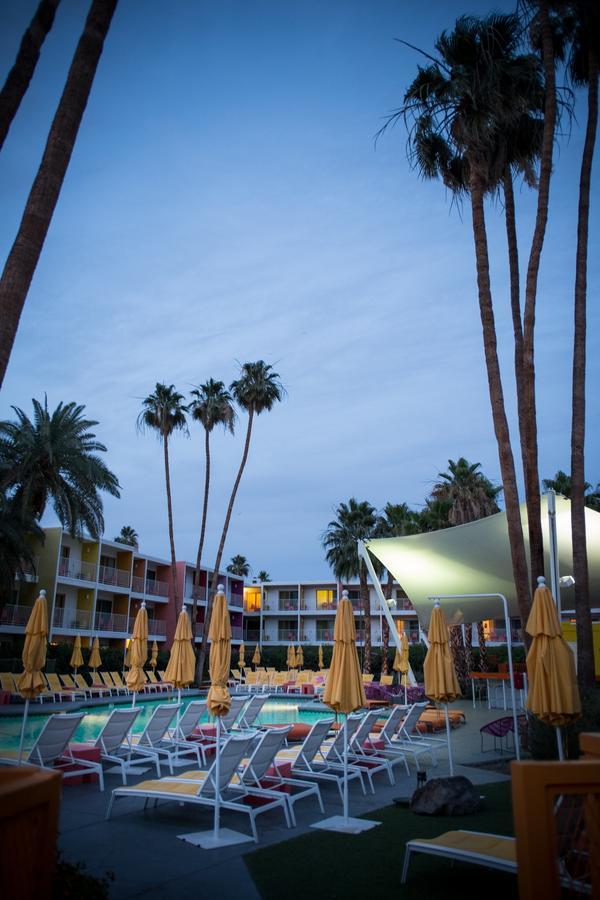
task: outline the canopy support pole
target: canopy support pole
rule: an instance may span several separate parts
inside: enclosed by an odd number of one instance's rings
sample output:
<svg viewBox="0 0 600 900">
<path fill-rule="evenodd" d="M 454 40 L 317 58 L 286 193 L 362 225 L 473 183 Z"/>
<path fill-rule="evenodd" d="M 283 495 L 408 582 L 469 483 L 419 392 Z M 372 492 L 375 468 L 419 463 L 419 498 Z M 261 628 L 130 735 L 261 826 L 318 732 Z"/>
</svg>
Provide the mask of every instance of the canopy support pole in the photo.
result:
<svg viewBox="0 0 600 900">
<path fill-rule="evenodd" d="M 551 591 L 556 603 L 559 621 L 561 620 L 560 574 L 559 569 L 558 546 L 556 519 L 556 495 L 554 490 L 550 489 L 547 494 L 548 500 L 549 549 L 550 577 Z"/>
<path fill-rule="evenodd" d="M 437 601 L 456 599 L 483 598 L 497 598 L 502 602 L 506 629 L 508 661 L 513 719 L 516 759 L 520 761 L 520 744 L 518 726 L 518 719 L 516 705 L 516 696 L 514 680 L 514 670 L 512 654 L 512 640 L 507 598 L 503 594 L 497 593 L 486 593 L 483 594 L 436 595 L 428 597 L 429 600 Z"/>
<path fill-rule="evenodd" d="M 390 633 L 398 650 L 401 651 L 401 642 L 397 627 L 392 615 L 390 609 L 374 567 L 367 548 L 362 540 L 357 542 L 359 557 L 363 559 L 373 584 L 383 612 L 389 627 Z M 411 684 L 417 684 L 409 662 L 409 669 L 408 674 Z"/>
</svg>

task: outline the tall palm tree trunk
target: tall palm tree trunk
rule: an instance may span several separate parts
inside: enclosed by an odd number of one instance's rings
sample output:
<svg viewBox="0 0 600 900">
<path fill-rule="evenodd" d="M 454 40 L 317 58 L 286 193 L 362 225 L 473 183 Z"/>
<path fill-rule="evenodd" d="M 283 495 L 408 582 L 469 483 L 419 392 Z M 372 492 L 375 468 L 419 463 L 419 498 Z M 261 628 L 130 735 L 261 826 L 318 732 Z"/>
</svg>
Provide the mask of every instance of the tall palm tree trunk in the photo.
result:
<svg viewBox="0 0 600 900">
<path fill-rule="evenodd" d="M 205 663 L 209 629 L 212 612 L 214 594 L 218 585 L 219 571 L 224 551 L 230 521 L 237 493 L 248 456 L 253 423 L 254 411 L 250 409 L 243 455 L 231 494 L 215 563 L 211 588 L 208 599 L 200 651 L 197 662 L 196 677 L 198 684 L 202 681 Z"/>
<path fill-rule="evenodd" d="M 525 405 L 523 364 L 523 331 L 520 301 L 520 281 L 518 243 L 516 224 L 516 213 L 512 174 L 508 168 L 503 179 L 503 188 L 505 204 L 505 219 L 507 238 L 510 280 L 510 302 L 514 339 L 514 361 L 520 444 L 523 473 L 527 471 L 528 463 L 527 434 L 527 421 Z"/>
<path fill-rule="evenodd" d="M 359 571 L 359 578 L 360 590 L 363 612 L 364 640 L 363 647 L 363 660 L 362 671 L 366 674 L 370 674 L 371 670 L 371 621 L 370 598 L 365 566 L 361 559 Z"/>
<path fill-rule="evenodd" d="M 41 0 L 31 21 L 23 36 L 15 62 L 8 75 L 0 94 L 0 150 L 3 145 L 13 120 L 31 81 L 39 58 L 42 45 L 53 24 L 57 7 L 61 0 Z"/>
<path fill-rule="evenodd" d="M 6 262 L 0 281 L 0 388 L 4 378 L 28 291 L 38 262 L 65 176 L 107 34 L 118 0 L 93 0 L 91 7 L 68 74 L 64 90 L 51 126 L 43 157 L 28 198 L 17 235 Z"/>
<path fill-rule="evenodd" d="M 556 119 L 556 92 L 553 41 L 547 0 L 540 0 L 540 18 L 545 89 L 544 120 L 536 217 L 526 279 L 523 325 L 523 365 L 524 411 L 526 422 L 527 463 L 524 471 L 528 522 L 531 584 L 536 587 L 537 577 L 544 574 L 544 564 L 537 431 L 535 385 L 534 338 L 536 297 L 541 256 L 547 225 L 554 139 Z"/>
<path fill-rule="evenodd" d="M 584 459 L 585 437 L 585 408 L 587 264 L 591 174 L 598 119 L 598 57 L 590 50 L 588 58 L 588 118 L 580 176 L 575 284 L 572 404 L 571 461 L 571 521 L 573 556 L 573 572 L 575 580 L 575 601 L 578 671 L 578 679 L 581 688 L 594 687 L 594 659 L 585 519 L 585 482 Z"/>
<path fill-rule="evenodd" d="M 192 628 L 194 637 L 196 633 L 197 597 L 200 588 L 201 574 L 201 562 L 205 536 L 209 493 L 210 485 L 210 433 L 208 429 L 205 429 L 205 480 L 203 504 L 201 527 L 194 576 L 194 584 L 196 588 L 193 598 L 192 615 Z"/>
<path fill-rule="evenodd" d="M 167 504 L 168 524 L 171 559 L 171 574 L 173 597 L 176 613 L 180 613 L 180 607 L 177 583 L 176 558 L 173 521 L 172 506 L 168 444 L 168 437 L 165 433 L 163 439 L 164 461 Z"/>
<path fill-rule="evenodd" d="M 512 565 L 520 616 L 523 622 L 527 621 L 531 598 L 514 463 L 509 430 L 504 403 L 502 384 L 498 356 L 490 282 L 487 237 L 485 223 L 483 186 L 475 175 L 471 184 L 472 220 L 476 259 L 479 303 L 489 391 L 494 429 L 497 442 L 505 502 Z"/>
</svg>

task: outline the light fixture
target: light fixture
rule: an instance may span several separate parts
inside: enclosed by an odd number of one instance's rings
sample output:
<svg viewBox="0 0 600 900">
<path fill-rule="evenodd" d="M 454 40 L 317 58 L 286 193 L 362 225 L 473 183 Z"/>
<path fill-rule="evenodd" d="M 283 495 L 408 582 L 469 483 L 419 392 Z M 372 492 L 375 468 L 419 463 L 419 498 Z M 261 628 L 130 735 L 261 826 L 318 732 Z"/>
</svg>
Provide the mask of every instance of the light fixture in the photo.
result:
<svg viewBox="0 0 600 900">
<path fill-rule="evenodd" d="M 572 575 L 567 575 L 559 578 L 559 583 L 561 588 L 568 588 L 574 586 L 575 580 Z"/>
</svg>

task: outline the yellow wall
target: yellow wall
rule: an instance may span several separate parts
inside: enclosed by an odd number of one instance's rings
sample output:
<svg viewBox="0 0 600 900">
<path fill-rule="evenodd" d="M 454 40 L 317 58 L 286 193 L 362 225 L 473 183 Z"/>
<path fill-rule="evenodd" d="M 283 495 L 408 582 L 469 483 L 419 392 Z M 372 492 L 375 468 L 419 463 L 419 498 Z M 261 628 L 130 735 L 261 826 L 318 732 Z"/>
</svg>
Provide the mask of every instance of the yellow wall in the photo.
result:
<svg viewBox="0 0 600 900">
<path fill-rule="evenodd" d="M 600 676 L 600 622 L 592 623 L 595 674 Z M 574 622 L 563 622 L 561 625 L 564 639 L 569 643 L 576 645 L 577 641 L 576 636 L 576 626 Z"/>
</svg>

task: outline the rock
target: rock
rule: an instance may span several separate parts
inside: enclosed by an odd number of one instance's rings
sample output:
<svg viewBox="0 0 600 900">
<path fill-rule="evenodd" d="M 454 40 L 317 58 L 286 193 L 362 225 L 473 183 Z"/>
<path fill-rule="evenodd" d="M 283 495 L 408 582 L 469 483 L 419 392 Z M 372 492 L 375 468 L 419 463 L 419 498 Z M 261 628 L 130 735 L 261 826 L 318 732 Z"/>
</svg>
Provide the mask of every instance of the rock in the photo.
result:
<svg viewBox="0 0 600 900">
<path fill-rule="evenodd" d="M 422 815 L 464 815 L 476 812 L 481 807 L 479 792 L 467 778 L 462 776 L 430 779 L 423 787 L 416 790 L 410 802 L 410 808 L 412 812 Z"/>
</svg>

